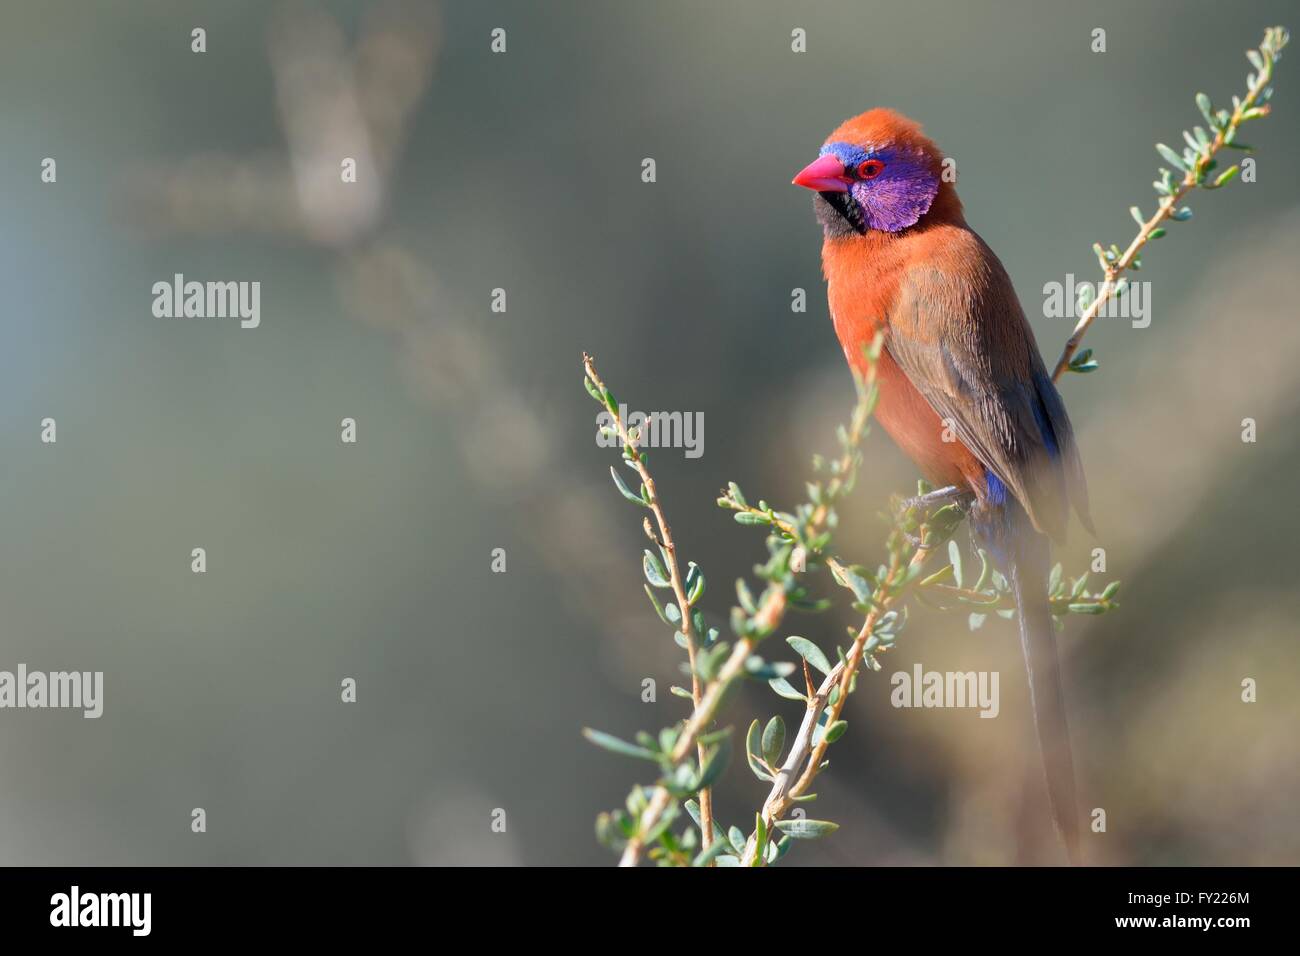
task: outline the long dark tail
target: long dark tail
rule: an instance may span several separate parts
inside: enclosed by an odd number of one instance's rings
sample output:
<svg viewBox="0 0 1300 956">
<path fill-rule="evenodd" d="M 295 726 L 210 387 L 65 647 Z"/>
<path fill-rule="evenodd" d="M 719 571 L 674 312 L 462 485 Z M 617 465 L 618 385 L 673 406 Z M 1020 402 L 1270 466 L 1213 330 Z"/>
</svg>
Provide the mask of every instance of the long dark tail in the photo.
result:
<svg viewBox="0 0 1300 956">
<path fill-rule="evenodd" d="M 1020 634 L 1037 734 L 1046 777 L 1047 791 L 1056 828 L 1072 864 L 1079 863 L 1079 839 L 1073 762 L 1053 622 L 1047 595 L 1047 583 L 1050 555 L 1048 538 L 1023 525 L 1013 531 L 1008 558 L 1008 574 L 1019 610 Z"/>
</svg>

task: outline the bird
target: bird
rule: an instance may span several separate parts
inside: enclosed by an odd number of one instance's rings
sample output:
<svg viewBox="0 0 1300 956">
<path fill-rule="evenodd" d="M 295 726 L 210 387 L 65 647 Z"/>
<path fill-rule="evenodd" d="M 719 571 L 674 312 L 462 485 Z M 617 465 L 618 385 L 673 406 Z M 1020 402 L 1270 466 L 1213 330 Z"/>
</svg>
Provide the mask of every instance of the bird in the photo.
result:
<svg viewBox="0 0 1300 956">
<path fill-rule="evenodd" d="M 1064 543 L 1071 508 L 1089 533 L 1093 530 L 1082 463 L 1065 406 L 1044 363 L 1007 271 L 994 252 L 966 222 L 955 185 L 954 166 L 913 120 L 889 108 L 874 108 L 844 122 L 824 141 L 817 158 L 794 177 L 793 184 L 812 190 L 815 215 L 823 230 L 822 263 L 832 323 L 849 365 L 862 374 L 868 371 L 868 347 L 880 334 L 882 346 L 874 368 L 878 392 L 875 419 L 938 490 L 911 500 L 926 504 L 954 500 L 966 510 L 976 542 L 984 547 L 1008 579 L 1018 610 L 1019 632 L 1052 819 L 1069 863 L 1079 862 L 1079 829 L 1073 761 L 1048 589 L 1051 543 Z"/>
</svg>

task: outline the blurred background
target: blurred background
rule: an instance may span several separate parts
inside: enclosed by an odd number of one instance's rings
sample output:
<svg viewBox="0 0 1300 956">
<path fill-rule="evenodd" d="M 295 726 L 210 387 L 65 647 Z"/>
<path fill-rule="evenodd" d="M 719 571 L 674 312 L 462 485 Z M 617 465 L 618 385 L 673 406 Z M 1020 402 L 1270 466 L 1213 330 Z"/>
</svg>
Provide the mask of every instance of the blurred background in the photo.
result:
<svg viewBox="0 0 1300 956">
<path fill-rule="evenodd" d="M 854 395 L 826 310 L 810 196 L 788 184 L 841 119 L 879 104 L 913 115 L 957 163 L 968 219 L 1007 264 L 1049 363 L 1071 322 L 1043 317 L 1043 284 L 1097 277 L 1090 244 L 1131 239 L 1130 204 L 1153 208 L 1154 144 L 1197 122 L 1196 91 L 1222 104 L 1245 88 L 1245 49 L 1296 12 L 1291 2 L 925 3 L 237 2 L 6 0 L 0 43 L 0 267 L 6 288 L 0 368 L 2 668 L 104 670 L 104 717 L 61 711 L 0 711 L 0 864 L 603 864 L 591 826 L 649 767 L 595 749 L 578 736 L 585 724 L 625 736 L 681 718 L 679 651 L 642 596 L 640 513 L 617 499 L 579 368 L 584 348 L 631 409 L 704 412 L 704 456 L 663 449 L 651 458 L 682 551 L 709 574 L 708 619 L 725 630 L 731 581 L 762 557 L 762 540 L 713 505 L 726 480 L 786 506 L 799 499 L 813 451 L 830 451 Z M 1294 649 L 1300 339 L 1293 288 L 1300 250 L 1299 67 L 1291 50 L 1277 69 L 1274 117 L 1248 126 L 1258 181 L 1192 197 L 1196 218 L 1148 249 L 1152 325 L 1100 320 L 1089 336 L 1102 370 L 1062 383 L 1088 470 L 1097 537 L 1076 527 L 1061 560 L 1079 574 L 1097 546 L 1124 587 L 1118 614 L 1070 620 L 1062 642 L 1083 808 L 1105 807 L 1108 832 L 1089 837 L 1088 858 L 1106 864 L 1300 863 L 1300 673 Z M 1048 854 L 1020 784 L 1035 766 L 1014 624 L 918 610 L 881 674 L 862 677 L 813 815 L 842 823 L 835 837 L 799 846 L 790 863 L 1030 863 Z M 915 487 L 913 468 L 879 432 L 868 440 L 863 481 L 842 514 L 838 553 L 865 564 L 879 561 L 887 495 Z M 888 676 L 919 661 L 928 669 L 1001 671 L 1002 715 L 892 709 Z M 152 316 L 152 283 L 187 279 L 261 281 L 261 325 Z M 738 765 L 717 792 L 724 822 L 749 820 L 767 790 Z M 801 709 L 753 686 L 731 704 L 728 723 Z M 855 615 L 846 608 L 785 627 L 831 647 Z M 358 183 L 338 181 L 342 156 L 358 159 Z M 341 418 L 357 419 L 357 445 L 339 442 Z M 57 419 L 58 444 L 39 443 L 42 418 Z M 191 548 L 207 548 L 208 572 L 191 573 Z M 57 184 L 39 181 L 42 158 L 57 159 Z M 1259 681 L 1258 703 L 1240 702 L 1245 677 Z M 207 833 L 190 832 L 193 807 L 207 810 Z M 790 311 L 793 288 L 808 290 L 808 312 Z M 792 29 L 807 30 L 807 53 L 791 53 Z M 658 681 L 658 702 L 641 702 L 643 678 Z M 493 548 L 506 549 L 507 573 L 490 572 Z M 1090 52 L 1093 28 L 1107 30 L 1106 53 Z M 656 159 L 657 183 L 641 183 L 643 158 Z M 357 680 L 357 703 L 339 702 L 346 677 Z M 193 28 L 205 28 L 207 53 L 191 53 Z M 1258 422 L 1258 442 L 1240 440 L 1245 417 Z M 488 50 L 496 27 L 506 29 L 506 53 Z"/>
</svg>

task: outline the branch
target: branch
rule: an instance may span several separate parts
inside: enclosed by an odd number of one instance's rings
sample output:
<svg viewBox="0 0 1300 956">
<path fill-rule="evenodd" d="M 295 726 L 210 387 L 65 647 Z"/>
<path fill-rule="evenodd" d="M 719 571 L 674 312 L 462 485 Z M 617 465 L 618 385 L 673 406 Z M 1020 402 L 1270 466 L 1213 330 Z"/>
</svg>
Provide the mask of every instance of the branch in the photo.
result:
<svg viewBox="0 0 1300 956">
<path fill-rule="evenodd" d="M 1240 167 L 1233 165 L 1207 184 L 1207 176 L 1218 165 L 1214 157 L 1224 146 L 1248 152 L 1252 149 L 1236 140 L 1238 129 L 1244 122 L 1269 115 L 1273 67 L 1290 38 L 1284 27 L 1267 28 L 1259 50 L 1249 50 L 1247 56 L 1257 71 L 1247 76 L 1247 94 L 1244 99 L 1233 96 L 1233 111 L 1214 109 L 1207 95 L 1198 92 L 1196 102 L 1214 135 L 1197 125 L 1191 133 L 1182 133 L 1188 144 L 1181 156 L 1164 144 L 1157 144 L 1156 149 L 1171 166 L 1184 175 L 1176 184 L 1168 168 L 1161 168 L 1161 180 L 1153 184 L 1161 197 L 1156 212 L 1146 220 L 1136 205 L 1130 209 L 1140 230 L 1122 254 L 1115 245 L 1105 250 L 1098 242 L 1093 248 L 1103 272 L 1103 282 L 1092 301 L 1081 300 L 1080 305 L 1085 307 L 1054 368 L 1053 381 L 1059 380 L 1066 370 L 1090 372 L 1096 367 L 1087 353 L 1075 360 L 1075 355 L 1088 329 L 1108 301 L 1123 294 L 1127 282 L 1124 273 L 1141 268 L 1140 252 L 1149 241 L 1164 237 L 1163 223 L 1191 219 L 1191 209 L 1179 205 L 1184 197 L 1195 188 L 1218 189 L 1237 175 Z"/>
<path fill-rule="evenodd" d="M 703 698 L 703 692 L 697 670 L 697 653 L 701 637 L 696 628 L 690 609 L 692 601 L 688 596 L 680 568 L 672 533 L 643 453 L 637 447 L 638 436 L 630 434 L 613 397 L 596 371 L 593 358 L 584 351 L 583 364 L 587 379 L 599 393 L 598 397 L 612 416 L 624 449 L 624 457 L 637 471 L 643 486 L 642 498 L 654 517 L 659 533 L 657 542 L 663 554 L 669 583 L 680 610 L 680 633 L 684 636 L 692 680 L 691 698 L 696 711 L 700 710 Z M 698 793 L 703 821 L 703 846 L 707 851 L 712 839 L 712 809 L 711 790 L 706 787 Z M 689 742 L 675 753 L 674 763 L 679 763 L 691 746 Z M 698 759 L 702 768 L 706 760 L 705 747 L 698 747 Z M 647 524 L 646 532 L 653 542 L 656 538 Z"/>
<path fill-rule="evenodd" d="M 754 654 L 757 644 L 779 627 L 789 607 L 816 608 L 794 576 L 805 569 L 811 551 L 818 555 L 829 541 L 829 528 L 834 522 L 833 503 L 852 488 L 861 459 L 859 445 L 865 436 L 876 397 L 873 367 L 859 383 L 859 399 L 847 430 L 841 429 L 842 456 L 830 464 L 831 477 L 824 488 L 817 484 L 816 501 L 800 509 L 799 529 L 790 541 L 770 540 L 771 558 L 762 572 L 771 581 L 758 602 L 754 602 L 742 580 L 738 585 L 742 607 L 734 609 L 732 623 L 739 640 L 716 670 L 710 657 L 727 646 L 712 642 L 704 654 L 692 654 L 693 712 L 673 737 L 672 747 L 657 753 L 645 746 L 639 748 L 588 730 L 588 739 L 627 754 L 660 761 L 666 776 L 645 797 L 634 791 L 628 808 L 636 807 L 635 818 L 625 828 L 620 866 L 636 865 L 654 841 L 665 837 L 664 823 L 671 818 L 677 796 L 686 788 L 674 786 L 671 777 L 689 756 L 693 747 L 698 748 L 702 776 L 706 762 L 704 739 L 735 682 L 743 677 L 789 673 L 766 663 Z M 642 494 L 637 496 L 615 479 L 625 497 L 654 511 L 658 500 L 642 454 L 636 447 L 636 438 L 618 418 L 616 401 L 596 371 L 590 356 L 584 355 L 588 392 L 612 414 L 625 447 L 624 456 L 642 479 Z M 702 799 L 697 811 L 705 848 L 696 862 L 708 863 L 729 847 L 714 842 L 721 833 Z M 671 565 L 670 537 L 660 511 L 655 514 L 663 539 L 666 563 Z M 597 823 L 611 837 L 613 821 L 606 814 Z M 689 613 L 680 617 L 692 626 L 697 646 L 700 628 Z M 688 587 L 682 593 L 673 588 L 680 604 L 693 598 Z M 733 483 L 725 494 L 744 500 L 739 488 Z M 710 674 L 703 688 L 698 684 L 701 671 Z M 656 603 L 656 609 L 669 623 L 676 623 Z M 681 580 L 669 569 L 669 582 Z M 880 352 L 877 342 L 872 359 Z"/>
<path fill-rule="evenodd" d="M 839 735 L 830 729 L 837 726 L 844 705 L 853 687 L 858 669 L 881 620 L 908 582 L 914 578 L 932 552 L 933 545 L 928 543 L 917 548 L 906 563 L 899 560 L 896 553 L 889 572 L 877 589 L 872 606 L 849 651 L 829 672 L 809 700 L 789 755 L 776 774 L 770 792 L 763 805 L 757 833 L 770 835 L 823 767 L 826 749 Z M 747 844 L 742 866 L 753 866 L 766 861 L 766 842 L 754 839 Z M 920 529 L 923 542 L 930 535 L 924 524 Z M 831 567 L 843 570 L 843 566 L 834 561 Z"/>
</svg>

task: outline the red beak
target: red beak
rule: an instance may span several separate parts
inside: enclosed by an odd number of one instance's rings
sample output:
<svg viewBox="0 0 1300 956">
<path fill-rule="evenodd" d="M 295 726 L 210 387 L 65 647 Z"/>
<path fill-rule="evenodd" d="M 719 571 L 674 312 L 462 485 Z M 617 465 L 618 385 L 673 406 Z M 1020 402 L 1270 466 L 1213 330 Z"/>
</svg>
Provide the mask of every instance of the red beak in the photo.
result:
<svg viewBox="0 0 1300 956">
<path fill-rule="evenodd" d="M 820 192 L 846 192 L 850 181 L 844 174 L 844 166 L 840 159 L 833 155 L 828 154 L 819 158 L 800 171 L 792 180 L 793 184 Z"/>
</svg>

